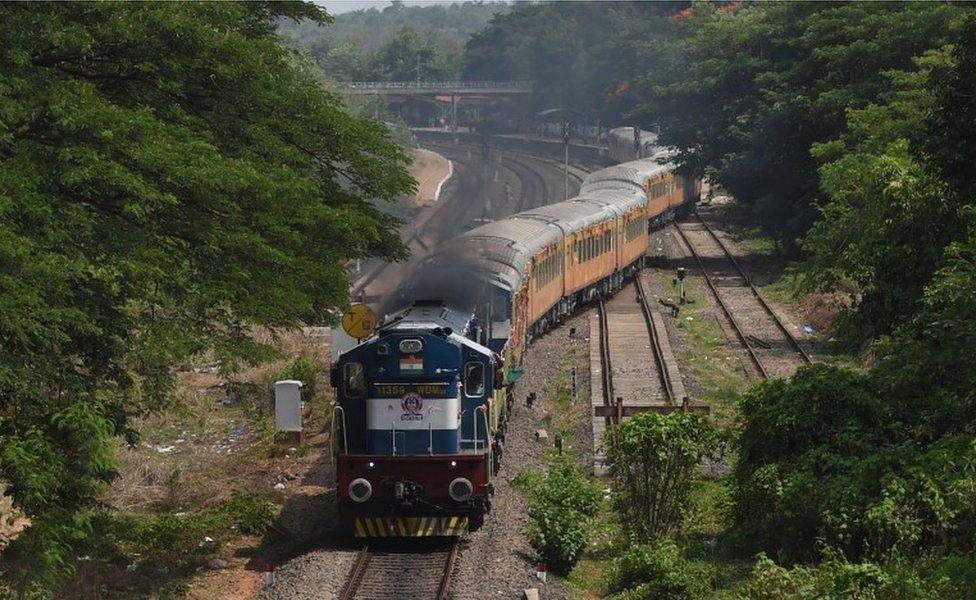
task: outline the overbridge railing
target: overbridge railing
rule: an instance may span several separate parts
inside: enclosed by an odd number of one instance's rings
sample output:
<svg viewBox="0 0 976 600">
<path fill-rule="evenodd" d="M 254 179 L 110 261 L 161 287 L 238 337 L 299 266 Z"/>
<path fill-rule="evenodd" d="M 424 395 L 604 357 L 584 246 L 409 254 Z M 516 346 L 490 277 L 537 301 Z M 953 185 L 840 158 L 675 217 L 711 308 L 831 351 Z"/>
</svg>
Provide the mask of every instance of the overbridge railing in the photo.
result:
<svg viewBox="0 0 976 600">
<path fill-rule="evenodd" d="M 406 92 L 417 91 L 472 92 L 479 91 L 512 92 L 528 92 L 532 90 L 532 81 L 398 81 L 389 82 L 341 82 L 341 86 L 352 91 L 373 92 L 398 91 Z"/>
</svg>

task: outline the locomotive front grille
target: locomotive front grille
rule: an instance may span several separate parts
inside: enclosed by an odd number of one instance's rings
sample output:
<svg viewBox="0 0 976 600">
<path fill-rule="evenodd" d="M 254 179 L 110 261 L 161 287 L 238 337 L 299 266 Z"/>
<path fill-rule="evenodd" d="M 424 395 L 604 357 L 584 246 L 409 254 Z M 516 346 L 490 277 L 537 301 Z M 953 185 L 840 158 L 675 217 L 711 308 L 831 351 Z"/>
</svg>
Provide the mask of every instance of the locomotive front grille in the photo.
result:
<svg viewBox="0 0 976 600">
<path fill-rule="evenodd" d="M 459 536 L 468 531 L 468 517 L 355 517 L 355 537 L 360 538 L 385 537 L 416 537 Z"/>
</svg>

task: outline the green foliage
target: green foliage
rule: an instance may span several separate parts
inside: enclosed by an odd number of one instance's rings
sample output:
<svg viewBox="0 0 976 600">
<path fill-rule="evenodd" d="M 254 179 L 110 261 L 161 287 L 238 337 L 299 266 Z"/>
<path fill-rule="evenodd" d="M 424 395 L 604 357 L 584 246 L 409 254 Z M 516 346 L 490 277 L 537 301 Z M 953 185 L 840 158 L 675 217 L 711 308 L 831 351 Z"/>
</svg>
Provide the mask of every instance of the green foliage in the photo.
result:
<svg viewBox="0 0 976 600">
<path fill-rule="evenodd" d="M 264 535 L 276 512 L 275 506 L 266 500 L 245 492 L 235 491 L 230 500 L 214 508 L 188 514 L 176 513 L 125 514 L 99 513 L 93 519 L 93 534 L 84 547 L 94 556 L 117 564 L 126 565 L 134 562 L 146 567 L 165 567 L 175 572 L 198 566 L 207 557 L 213 554 L 236 533 L 247 535 Z"/>
<path fill-rule="evenodd" d="M 854 332 L 856 339 L 870 339 L 891 329 L 918 310 L 925 285 L 941 260 L 945 246 L 960 233 L 961 217 L 958 203 L 947 201 L 950 189 L 914 149 L 919 143 L 916 136 L 925 131 L 924 116 L 931 112 L 934 100 L 930 85 L 931 72 L 946 68 L 951 59 L 943 52 L 931 52 L 915 61 L 917 70 L 887 73 L 894 89 L 882 95 L 884 103 L 848 112 L 848 131 L 842 139 L 814 146 L 813 154 L 823 163 L 819 170 L 821 185 L 828 198 L 819 206 L 823 217 L 809 232 L 804 246 L 810 256 L 805 270 L 815 285 L 825 289 L 844 281 L 860 294 Z"/>
<path fill-rule="evenodd" d="M 715 450 L 717 439 L 716 432 L 705 416 L 698 413 L 677 412 L 667 415 L 644 412 L 608 429 L 604 438 L 607 460 L 614 491 L 614 501 L 621 518 L 636 539 L 659 536 L 671 530 L 681 522 L 696 468 L 703 458 Z"/>
<path fill-rule="evenodd" d="M 765 555 L 760 555 L 741 598 L 752 600 L 875 600 L 889 599 L 906 600 L 933 600 L 950 597 L 944 595 L 943 581 L 927 582 L 910 566 L 902 562 L 892 561 L 883 564 L 867 563 L 851 563 L 837 556 L 831 556 L 816 568 L 798 566 L 788 569 L 777 565 Z"/>
<path fill-rule="evenodd" d="M 971 551 L 976 528 L 976 440 L 969 431 L 974 420 L 969 399 L 961 403 L 953 394 L 928 388 L 901 389 L 889 374 L 898 362 L 897 377 L 911 376 L 920 355 L 902 350 L 865 375 L 820 365 L 801 370 L 791 381 L 768 382 L 747 394 L 742 407 L 743 424 L 734 483 L 734 518 L 742 541 L 748 548 L 772 551 L 785 560 L 808 560 L 816 557 L 822 543 L 841 549 L 849 557 L 917 556 L 935 545 L 952 550 Z M 943 408 L 956 413 L 956 421 L 945 420 Z M 970 408 L 964 417 L 963 405 Z"/>
<path fill-rule="evenodd" d="M 238 491 L 233 491 L 231 499 L 220 507 L 220 513 L 227 518 L 240 534 L 257 536 L 265 534 L 277 511 L 275 505 L 267 500 L 263 500 L 251 494 Z"/>
<path fill-rule="evenodd" d="M 518 3 L 511 12 L 496 14 L 488 26 L 471 37 L 464 49 L 464 79 L 513 80 L 533 80 L 535 93 L 525 101 L 525 109 L 534 111 L 557 107 L 571 109 L 584 114 L 591 124 L 598 115 L 617 123 L 623 111 L 634 102 L 626 93 L 635 77 L 658 66 L 649 52 L 641 54 L 644 61 L 637 60 L 640 50 L 655 46 L 677 34 L 667 19 L 669 15 L 683 7 L 685 3 L 566 2 Z"/>
<path fill-rule="evenodd" d="M 416 55 L 403 54 L 398 57 L 404 68 L 403 72 L 395 72 L 389 69 L 390 64 L 378 56 L 397 46 L 396 39 L 405 34 L 423 41 L 419 46 L 429 51 L 436 61 L 422 64 L 421 77 L 427 81 L 438 78 L 455 79 L 459 73 L 460 63 L 457 59 L 468 37 L 483 28 L 494 15 L 509 10 L 509 5 L 499 2 L 473 2 L 469 1 L 429 6 L 405 6 L 395 3 L 380 10 L 375 8 L 348 12 L 335 16 L 330 26 L 324 27 L 311 20 L 299 22 L 281 22 L 278 27 L 281 34 L 307 49 L 329 78 L 340 80 L 365 80 L 372 81 L 401 78 L 407 80 L 416 80 Z"/>
<path fill-rule="evenodd" d="M 317 381 L 323 367 L 313 358 L 306 356 L 299 356 L 279 373 L 276 380 L 295 380 L 303 382 L 302 391 L 302 399 L 307 402 L 311 400 L 314 395 Z"/>
<path fill-rule="evenodd" d="M 422 36 L 412 29 L 404 27 L 398 30 L 391 41 L 378 51 L 372 60 L 370 69 L 373 78 L 390 81 L 431 80 L 435 81 L 449 79 L 455 74 L 451 72 L 451 59 L 439 53 L 437 48 L 430 39 Z"/>
<path fill-rule="evenodd" d="M 678 547 L 672 540 L 665 540 L 654 545 L 634 545 L 612 563 L 606 574 L 607 588 L 613 600 L 689 600 L 706 597 L 711 588 L 709 581 L 709 571 L 707 567 L 687 561 Z"/>
<path fill-rule="evenodd" d="M 350 117 L 339 100 L 324 90 L 318 77 L 274 36 L 276 18 L 326 19 L 320 9 L 302 3 L 93 3 L 85 4 L 9 5 L 0 26 L 0 306 L 0 472 L 16 505 L 30 517 L 32 525 L 5 553 L 28 579 L 48 580 L 66 572 L 71 546 L 88 534 L 84 513 L 113 475 L 114 436 L 128 432 L 124 415 L 162 405 L 172 388 L 171 366 L 209 349 L 229 371 L 241 362 L 269 356 L 249 335 L 252 326 L 285 327 L 328 318 L 331 310 L 347 301 L 346 260 L 373 255 L 403 257 L 394 220 L 374 207 L 375 200 L 393 200 L 412 189 L 404 154 L 391 142 L 382 124 Z"/>
<path fill-rule="evenodd" d="M 580 558 L 589 538 L 588 523 L 596 515 L 602 500 L 602 493 L 599 487 L 585 478 L 569 455 L 551 455 L 546 476 L 540 477 L 520 474 L 516 484 L 528 494 L 530 519 L 529 538 L 530 542 L 550 568 L 556 572 L 567 573 Z"/>
<path fill-rule="evenodd" d="M 529 541 L 549 568 L 555 572 L 564 574 L 569 572 L 579 560 L 588 542 L 588 533 L 586 519 L 583 515 L 566 506 L 539 503 L 533 506 L 530 511 L 531 522 L 529 534 Z"/>
<path fill-rule="evenodd" d="M 913 58 L 948 42 L 966 10 L 957 5 L 939 4 L 841 3 L 770 3 L 723 5 L 701 3 L 685 21 L 691 35 L 666 48 L 649 48 L 648 53 L 672 54 L 671 60 L 649 57 L 663 67 L 649 72 L 642 88 L 649 96 L 639 112 L 645 123 L 661 122 L 663 142 L 679 149 L 679 162 L 694 172 L 706 172 L 749 208 L 764 230 L 790 249 L 818 216 L 813 206 L 820 193 L 820 179 L 810 149 L 815 143 L 835 139 L 845 131 L 845 112 L 875 103 L 889 88 L 888 70 L 911 68 Z"/>
</svg>

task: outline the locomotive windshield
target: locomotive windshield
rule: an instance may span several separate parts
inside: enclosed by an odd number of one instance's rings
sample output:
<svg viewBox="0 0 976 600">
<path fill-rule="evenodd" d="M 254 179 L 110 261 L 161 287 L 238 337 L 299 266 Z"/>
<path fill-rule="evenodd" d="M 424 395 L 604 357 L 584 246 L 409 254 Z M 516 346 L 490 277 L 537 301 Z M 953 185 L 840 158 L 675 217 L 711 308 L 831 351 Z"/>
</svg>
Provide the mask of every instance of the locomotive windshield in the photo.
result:
<svg viewBox="0 0 976 600">
<path fill-rule="evenodd" d="M 357 362 L 349 362 L 344 365 L 343 370 L 343 382 L 345 395 L 351 398 L 361 397 L 365 391 L 365 384 L 364 369 L 362 364 Z"/>
<path fill-rule="evenodd" d="M 469 397 L 478 397 L 483 395 L 485 390 L 485 376 L 483 363 L 477 362 L 469 362 L 465 365 L 464 378 L 464 386 L 465 394 Z"/>
</svg>

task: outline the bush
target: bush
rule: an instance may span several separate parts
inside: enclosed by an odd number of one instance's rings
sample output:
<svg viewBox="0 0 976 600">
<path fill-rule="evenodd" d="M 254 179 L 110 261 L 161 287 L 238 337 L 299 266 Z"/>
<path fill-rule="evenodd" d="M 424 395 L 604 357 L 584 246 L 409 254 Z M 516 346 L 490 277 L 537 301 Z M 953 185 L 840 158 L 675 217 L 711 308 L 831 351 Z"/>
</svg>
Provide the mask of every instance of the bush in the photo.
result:
<svg viewBox="0 0 976 600">
<path fill-rule="evenodd" d="M 589 539 L 587 528 L 588 518 L 569 507 L 544 503 L 534 506 L 530 511 L 531 522 L 529 536 L 530 542 L 552 571 L 563 574 L 568 573 L 581 557 Z"/>
<path fill-rule="evenodd" d="M 241 492 L 235 491 L 229 501 L 220 507 L 220 512 L 228 518 L 238 532 L 244 535 L 263 535 L 274 519 L 276 510 L 275 506 L 272 502 L 259 499 L 252 495 Z"/>
<path fill-rule="evenodd" d="M 603 493 L 600 487 L 583 475 L 571 456 L 567 455 L 552 455 L 548 462 L 548 470 L 544 477 L 528 483 L 529 492 L 542 504 L 564 507 L 588 517 L 592 517 L 596 515 L 602 502 Z"/>
<path fill-rule="evenodd" d="M 976 441 L 971 434 L 946 435 L 932 441 L 923 428 L 911 429 L 896 415 L 897 404 L 891 395 L 880 395 L 864 375 L 818 364 L 800 371 L 789 381 L 766 382 L 748 393 L 742 405 L 743 424 L 733 486 L 734 524 L 739 538 L 751 550 L 768 551 L 784 561 L 816 560 L 821 543 L 839 549 L 851 560 L 880 560 L 894 553 L 911 558 L 922 555 L 936 545 L 950 552 L 971 552 L 976 527 Z"/>
<path fill-rule="evenodd" d="M 608 429 L 604 439 L 608 464 L 615 494 L 614 498 L 619 514 L 636 539 L 657 536 L 670 530 L 682 520 L 695 470 L 703 458 L 714 451 L 717 440 L 716 432 L 705 416 L 697 413 L 676 412 L 669 415 L 644 412 Z"/>
<path fill-rule="evenodd" d="M 622 556 L 615 560 L 608 569 L 606 577 L 608 590 L 614 600 L 688 600 L 704 597 L 710 590 L 708 569 L 687 561 L 673 541 L 666 540 L 656 545 L 640 545 L 632 547 Z"/>
<path fill-rule="evenodd" d="M 305 356 L 298 356 L 276 376 L 275 381 L 282 380 L 296 380 L 302 382 L 301 396 L 303 401 L 308 402 L 314 397 L 316 385 L 321 368 L 321 366 L 315 359 Z"/>
<path fill-rule="evenodd" d="M 894 560 L 884 564 L 847 562 L 837 552 L 828 552 L 826 560 L 817 568 L 798 566 L 788 569 L 777 565 L 762 553 L 759 557 L 744 591 L 739 597 L 755 600 L 934 600 L 946 597 L 933 582 L 925 582 L 918 572 L 905 563 Z"/>
<path fill-rule="evenodd" d="M 602 493 L 599 487 L 585 478 L 570 456 L 564 455 L 552 455 L 549 461 L 549 468 L 544 477 L 535 477 L 530 474 L 520 474 L 516 483 L 529 495 L 530 519 L 529 541 L 553 572 L 567 573 L 581 557 L 589 539 L 588 526 L 590 519 L 597 514 L 602 500 Z"/>
<path fill-rule="evenodd" d="M 274 505 L 245 492 L 234 491 L 230 500 L 217 507 L 190 514 L 166 513 L 134 514 L 100 513 L 94 518 L 94 534 L 88 542 L 88 551 L 94 556 L 119 564 L 144 563 L 154 567 L 166 567 L 174 571 L 179 571 L 199 564 L 237 533 L 248 535 L 259 535 L 264 533 L 274 518 Z"/>
</svg>

